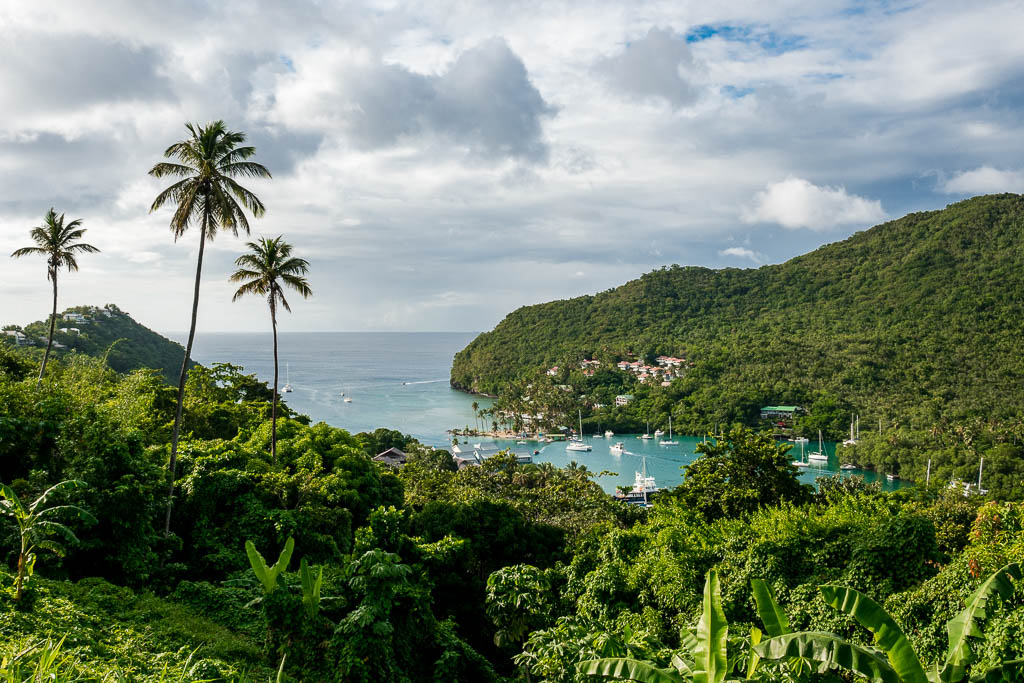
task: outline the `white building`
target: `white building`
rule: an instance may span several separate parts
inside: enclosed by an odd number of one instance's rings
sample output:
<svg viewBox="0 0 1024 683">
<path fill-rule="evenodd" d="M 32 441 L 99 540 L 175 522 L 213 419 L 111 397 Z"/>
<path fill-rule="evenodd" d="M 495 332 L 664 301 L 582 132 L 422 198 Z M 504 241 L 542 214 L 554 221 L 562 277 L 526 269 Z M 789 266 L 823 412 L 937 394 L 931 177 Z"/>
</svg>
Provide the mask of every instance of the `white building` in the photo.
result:
<svg viewBox="0 0 1024 683">
<path fill-rule="evenodd" d="M 15 330 L 4 330 L 3 333 L 8 336 L 13 337 L 16 345 L 24 345 L 28 343 L 28 339 L 21 331 Z"/>
<path fill-rule="evenodd" d="M 626 405 L 633 400 L 633 395 L 628 394 L 626 395 L 617 395 L 615 398 L 615 404 L 618 408 Z"/>
<path fill-rule="evenodd" d="M 83 323 L 88 321 L 85 315 L 77 312 L 70 313 L 65 313 L 62 318 L 67 321 L 79 323 Z"/>
</svg>

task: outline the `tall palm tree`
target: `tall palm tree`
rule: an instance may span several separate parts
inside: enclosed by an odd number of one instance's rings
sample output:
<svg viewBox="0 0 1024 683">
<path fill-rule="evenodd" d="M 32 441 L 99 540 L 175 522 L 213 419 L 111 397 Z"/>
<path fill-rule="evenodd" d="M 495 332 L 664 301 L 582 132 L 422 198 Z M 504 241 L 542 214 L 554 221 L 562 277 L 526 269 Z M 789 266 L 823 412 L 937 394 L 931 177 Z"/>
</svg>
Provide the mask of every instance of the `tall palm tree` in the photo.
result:
<svg viewBox="0 0 1024 683">
<path fill-rule="evenodd" d="M 175 481 L 176 459 L 188 362 L 191 354 L 195 333 L 205 240 L 212 240 L 219 229 L 228 229 L 237 237 L 239 228 L 249 235 L 249 225 L 243 207 L 259 218 L 266 212 L 258 197 L 235 181 L 237 177 L 270 178 L 270 173 L 264 166 L 249 160 L 255 152 L 255 147 L 241 146 L 245 139 L 245 133 L 228 131 L 223 121 L 215 121 L 204 126 L 185 124 L 191 136 L 173 144 L 165 150 L 164 156 L 177 162 L 158 162 L 148 173 L 158 179 L 167 176 L 179 179 L 157 195 L 151 206 L 151 213 L 170 201 L 176 206 L 170 225 L 175 241 L 184 234 L 193 223 L 201 225 L 190 329 L 180 374 L 169 464 L 170 479 L 164 533 L 169 533 Z"/>
<path fill-rule="evenodd" d="M 79 242 L 86 230 L 81 227 L 81 219 L 75 219 L 66 224 L 64 213 L 58 216 L 52 206 L 45 216 L 43 225 L 33 228 L 29 234 L 37 246 L 18 249 L 12 253 L 12 257 L 19 258 L 26 255 L 39 254 L 47 257 L 48 277 L 53 286 L 53 304 L 47 345 L 37 382 L 37 389 L 40 385 L 45 371 L 52 345 L 57 311 L 57 297 L 58 293 L 57 276 L 60 269 L 65 266 L 69 272 L 79 270 L 75 254 L 79 252 L 96 253 L 100 250 L 92 245 Z"/>
<path fill-rule="evenodd" d="M 262 237 L 256 242 L 246 244 L 250 251 L 238 257 L 234 263 L 240 268 L 229 278 L 231 282 L 242 283 L 233 296 L 232 302 L 249 293 L 266 297 L 269 306 L 273 332 L 274 376 L 272 410 L 272 438 L 271 443 L 272 461 L 276 464 L 276 422 L 278 393 L 279 369 L 276 314 L 278 303 L 291 313 L 290 307 L 284 295 L 283 284 L 307 298 L 313 294 L 304 275 L 310 266 L 306 260 L 291 256 L 292 246 L 279 236 L 273 239 Z"/>
</svg>

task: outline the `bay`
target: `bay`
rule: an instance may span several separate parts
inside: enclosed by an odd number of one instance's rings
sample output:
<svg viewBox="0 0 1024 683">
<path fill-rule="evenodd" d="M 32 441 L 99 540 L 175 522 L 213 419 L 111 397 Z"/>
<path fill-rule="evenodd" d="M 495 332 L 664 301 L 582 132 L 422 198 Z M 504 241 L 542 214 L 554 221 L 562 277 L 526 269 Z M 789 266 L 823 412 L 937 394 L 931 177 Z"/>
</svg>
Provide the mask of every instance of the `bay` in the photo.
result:
<svg viewBox="0 0 1024 683">
<path fill-rule="evenodd" d="M 449 449 L 451 442 L 447 430 L 474 425 L 473 403 L 489 408 L 491 400 L 457 391 L 447 384 L 453 356 L 477 335 L 472 332 L 297 333 L 279 333 L 280 387 L 288 380 L 295 391 L 281 396 L 291 408 L 312 418 L 355 433 L 385 427 L 410 435 L 426 445 Z M 535 462 L 549 462 L 561 468 L 574 461 L 594 472 L 609 472 L 597 479 L 607 492 L 614 492 L 617 486 L 630 486 L 645 457 L 648 474 L 655 477 L 659 487 L 671 487 L 681 482 L 682 467 L 694 460 L 699 437 L 677 436 L 678 446 L 661 446 L 657 440 L 643 440 L 637 435 L 617 435 L 610 438 L 588 436 L 584 439 L 594 447 L 592 452 L 566 452 L 564 442 L 519 444 L 510 440 L 468 439 L 472 443 L 486 442 L 521 453 L 541 452 L 533 457 Z M 273 379 L 272 339 L 270 333 L 199 333 L 194 343 L 193 358 L 204 365 L 226 362 L 244 367 L 245 371 L 269 382 Z M 799 476 L 805 483 L 840 471 L 835 443 L 825 442 L 829 463 L 803 469 Z M 842 471 L 842 475 L 858 474 L 870 481 L 880 479 L 874 472 Z M 618 441 L 624 442 L 625 454 L 612 454 L 609 446 Z M 901 485 L 881 477 L 882 488 L 891 490 Z M 175 334 L 170 337 L 184 344 L 186 334 Z M 791 452 L 799 454 L 798 444 Z"/>
</svg>

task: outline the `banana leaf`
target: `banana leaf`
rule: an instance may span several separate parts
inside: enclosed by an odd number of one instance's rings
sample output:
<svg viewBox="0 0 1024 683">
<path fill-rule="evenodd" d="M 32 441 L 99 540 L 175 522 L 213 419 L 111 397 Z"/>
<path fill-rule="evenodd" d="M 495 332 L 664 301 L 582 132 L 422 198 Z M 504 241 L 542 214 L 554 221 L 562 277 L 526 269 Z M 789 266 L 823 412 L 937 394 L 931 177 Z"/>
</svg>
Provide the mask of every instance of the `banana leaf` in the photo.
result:
<svg viewBox="0 0 1024 683">
<path fill-rule="evenodd" d="M 867 595 L 848 587 L 829 585 L 825 585 L 818 587 L 827 604 L 849 615 L 874 634 L 875 642 L 886 654 L 893 668 L 904 683 L 930 683 L 925 671 L 911 644 L 899 626 L 885 610 Z"/>
<path fill-rule="evenodd" d="M 771 638 L 754 647 L 755 652 L 764 660 L 776 661 L 798 658 L 814 661 L 830 668 L 839 667 L 861 674 L 875 683 L 902 683 L 900 678 L 887 659 L 880 654 L 846 641 L 835 634 L 823 632 L 798 632 Z"/>
<path fill-rule="evenodd" d="M 695 669 L 693 679 L 694 683 L 722 683 L 728 671 L 727 645 L 728 637 L 728 624 L 721 603 L 719 582 L 716 571 L 710 570 L 705 583 L 703 602 L 703 610 L 696 632 L 697 646 L 694 652 Z"/>
<path fill-rule="evenodd" d="M 675 669 L 659 669 L 653 663 L 624 658 L 606 658 L 583 662 L 577 665 L 577 670 L 586 675 L 597 676 L 619 680 L 625 680 L 636 681 L 640 683 L 683 683 L 684 679 Z"/>
<path fill-rule="evenodd" d="M 753 579 L 751 583 L 758 614 L 761 619 L 767 634 L 771 637 L 781 636 L 792 632 L 788 621 L 788 617 L 778 604 L 772 590 L 763 579 Z"/>
<path fill-rule="evenodd" d="M 965 609 L 947 623 L 949 646 L 942 670 L 939 675 L 940 680 L 947 682 L 962 680 L 967 667 L 973 659 L 973 654 L 970 648 L 969 638 L 983 638 L 981 625 L 987 615 L 986 610 L 988 601 L 995 592 L 1005 598 L 1013 594 L 1014 586 L 1010 579 L 1020 580 L 1022 576 L 1022 567 L 1020 563 L 1011 563 L 994 573 L 968 597 Z"/>
</svg>

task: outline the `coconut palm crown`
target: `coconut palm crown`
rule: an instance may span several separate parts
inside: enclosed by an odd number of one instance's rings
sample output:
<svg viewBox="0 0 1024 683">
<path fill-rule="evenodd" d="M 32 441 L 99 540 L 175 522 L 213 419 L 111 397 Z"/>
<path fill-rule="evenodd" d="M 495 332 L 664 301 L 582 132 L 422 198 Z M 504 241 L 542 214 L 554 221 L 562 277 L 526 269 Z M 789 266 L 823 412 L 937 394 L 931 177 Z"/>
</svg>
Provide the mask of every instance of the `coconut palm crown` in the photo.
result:
<svg viewBox="0 0 1024 683">
<path fill-rule="evenodd" d="M 223 121 L 215 121 L 204 126 L 185 124 L 190 136 L 169 146 L 163 156 L 173 161 L 158 162 L 148 173 L 157 178 L 170 177 L 179 179 L 158 194 L 151 206 L 151 213 L 169 202 L 176 207 L 169 225 L 176 241 L 196 222 L 201 226 L 190 330 L 179 378 L 176 410 L 168 467 L 170 475 L 165 526 L 165 533 L 169 533 L 175 483 L 176 457 L 181 424 L 185 382 L 195 334 L 204 248 L 207 239 L 213 239 L 219 229 L 227 229 L 237 236 L 239 227 L 248 235 L 249 225 L 245 212 L 247 208 L 256 218 L 265 214 L 265 207 L 257 196 L 237 182 L 236 178 L 270 178 L 270 173 L 263 165 L 249 160 L 255 153 L 255 147 L 243 146 L 245 133 L 228 131 Z"/>
<path fill-rule="evenodd" d="M 278 304 L 291 313 L 290 305 L 284 295 L 284 287 L 288 287 L 307 299 L 313 294 L 305 277 L 309 265 L 307 260 L 291 256 L 292 246 L 279 236 L 275 238 L 260 237 L 258 241 L 247 243 L 249 251 L 236 259 L 235 263 L 239 268 L 230 278 L 230 282 L 241 283 L 232 300 L 251 294 L 266 298 L 270 309 L 273 334 L 274 356 L 274 375 L 272 413 L 271 446 L 272 461 L 276 463 L 276 423 L 279 371 L 276 315 Z"/>
<path fill-rule="evenodd" d="M 99 249 L 91 245 L 80 242 L 86 230 L 81 227 L 81 218 L 65 223 L 65 214 L 57 215 L 52 206 L 45 216 L 43 224 L 32 229 L 30 235 L 37 246 L 26 247 L 18 249 L 12 253 L 12 257 L 18 258 L 29 255 L 41 255 L 47 257 L 48 277 L 53 287 L 53 304 L 47 345 L 37 382 L 37 388 L 42 380 L 52 346 L 57 310 L 57 285 L 58 271 L 65 267 L 69 272 L 78 270 L 76 253 L 98 253 Z"/>
</svg>

